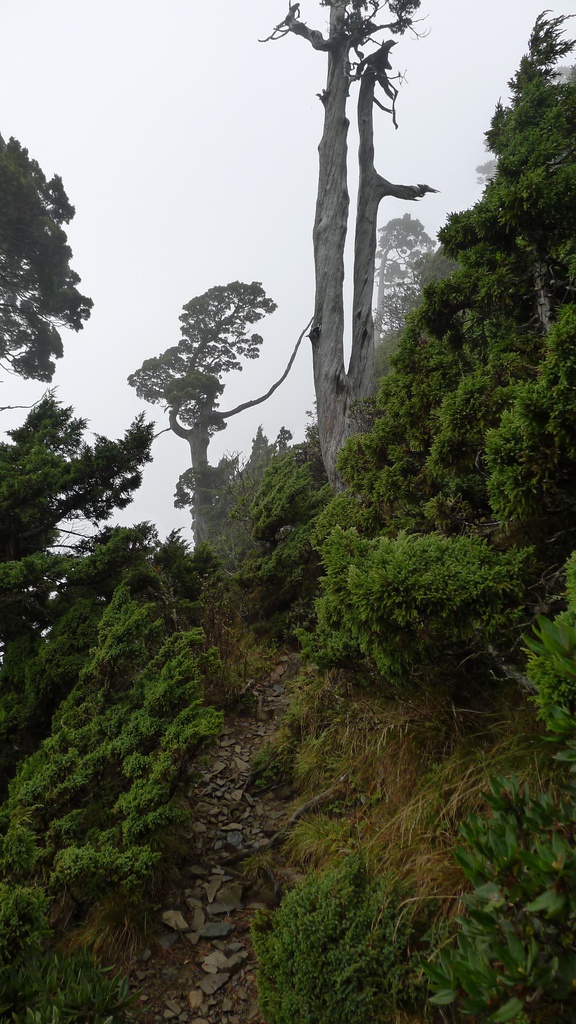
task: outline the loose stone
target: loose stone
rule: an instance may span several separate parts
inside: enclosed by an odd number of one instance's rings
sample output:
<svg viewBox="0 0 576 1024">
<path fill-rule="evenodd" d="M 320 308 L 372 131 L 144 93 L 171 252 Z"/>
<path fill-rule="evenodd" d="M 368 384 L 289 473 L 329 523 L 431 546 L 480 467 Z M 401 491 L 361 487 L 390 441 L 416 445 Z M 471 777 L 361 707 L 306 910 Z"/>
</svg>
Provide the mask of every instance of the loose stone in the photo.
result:
<svg viewBox="0 0 576 1024">
<path fill-rule="evenodd" d="M 222 987 L 229 981 L 230 975 L 229 973 L 218 973 L 214 974 L 211 974 L 199 982 L 199 986 L 207 995 L 211 995 Z"/>
<path fill-rule="evenodd" d="M 221 876 L 213 876 L 208 883 L 205 883 L 204 887 L 206 890 L 209 904 L 213 902 L 216 894 L 220 888 L 222 884 L 222 880 Z"/>
<path fill-rule="evenodd" d="M 189 930 L 189 926 L 180 911 L 169 910 L 162 913 L 162 923 L 175 931 L 182 932 Z"/>
<path fill-rule="evenodd" d="M 233 925 L 226 922 L 210 922 L 202 927 L 199 933 L 202 938 L 214 938 L 225 937 L 233 930 Z"/>
<path fill-rule="evenodd" d="M 198 988 L 191 990 L 188 994 L 188 1002 L 190 1010 L 200 1009 L 205 997 L 203 992 Z"/>
</svg>

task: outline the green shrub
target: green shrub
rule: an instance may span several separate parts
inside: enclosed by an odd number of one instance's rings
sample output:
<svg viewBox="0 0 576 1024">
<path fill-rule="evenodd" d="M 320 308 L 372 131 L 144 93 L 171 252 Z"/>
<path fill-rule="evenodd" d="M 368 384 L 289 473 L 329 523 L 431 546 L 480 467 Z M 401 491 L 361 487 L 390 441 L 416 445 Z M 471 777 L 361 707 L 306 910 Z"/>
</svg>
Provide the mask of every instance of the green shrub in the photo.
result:
<svg viewBox="0 0 576 1024">
<path fill-rule="evenodd" d="M 171 828 L 181 823 L 183 814 L 175 799 L 190 756 L 202 740 L 218 731 L 222 716 L 202 702 L 202 682 L 218 665 L 213 651 L 203 652 L 204 634 L 198 629 L 170 634 L 155 605 L 134 600 L 123 585 L 117 589 L 99 624 L 98 639 L 82 669 L 78 681 L 53 718 L 51 733 L 19 767 L 0 815 L 0 865 L 7 879 L 36 879 L 56 897 L 65 892 L 84 908 L 108 890 L 118 890 L 133 899 L 149 878 L 160 858 Z"/>
<path fill-rule="evenodd" d="M 558 321 L 548 332 L 540 372 L 534 381 L 525 382 L 518 390 L 511 408 L 503 413 L 500 425 L 486 433 L 486 463 L 490 473 L 489 488 L 491 503 L 496 515 L 503 520 L 541 516 L 546 509 L 566 502 L 567 498 L 574 502 L 574 476 L 576 461 L 576 356 L 574 345 L 576 330 L 576 305 L 567 305 L 559 314 Z"/>
<path fill-rule="evenodd" d="M 36 950 L 40 942 L 47 932 L 47 915 L 49 903 L 45 893 L 40 889 L 29 888 L 18 885 L 10 885 L 0 882 L 0 979 L 9 965 L 21 963 L 31 952 Z"/>
<path fill-rule="evenodd" d="M 571 711 L 576 711 L 576 552 L 567 563 L 567 586 L 568 608 L 551 622 L 545 616 L 538 616 L 534 630 L 537 639 L 530 639 L 526 641 L 531 653 L 526 672 L 538 690 L 535 699 L 545 718 L 550 708 L 557 706 L 565 707 Z"/>
<path fill-rule="evenodd" d="M 320 876 L 312 875 L 286 895 L 276 913 L 263 912 L 254 920 L 253 933 L 259 963 L 258 982 L 260 1006 L 267 1020 L 274 1024 L 371 1024 L 387 1020 L 397 1005 L 408 1002 L 411 978 L 407 945 L 410 934 L 408 919 L 401 914 L 400 905 L 405 894 L 399 885 L 389 879 L 370 882 L 363 862 L 356 856 L 350 856 L 342 865 Z"/>
<path fill-rule="evenodd" d="M 530 556 L 530 551 L 496 552 L 482 539 L 470 537 L 447 538 L 437 535 L 411 535 L 402 533 L 396 538 L 362 539 L 355 530 L 335 529 L 322 548 L 326 574 L 322 582 L 323 595 L 317 603 L 318 626 L 314 636 L 301 635 L 305 653 L 324 667 L 362 654 L 371 658 L 388 683 L 405 685 L 413 669 L 435 673 L 440 668 L 447 676 L 449 668 L 464 657 L 474 645 L 506 633 L 517 620 L 522 604 L 522 575 Z"/>
<path fill-rule="evenodd" d="M 515 778 L 495 777 L 486 796 L 493 813 L 489 820 L 474 814 L 460 829 L 468 847 L 456 850 L 456 860 L 475 889 L 463 899 L 467 912 L 458 918 L 457 943 L 441 952 L 437 961 L 425 967 L 435 993 L 431 1002 L 442 1005 L 457 1001 L 463 1013 L 488 1015 L 490 1023 L 515 1019 L 524 1007 L 562 1004 L 573 1009 L 576 1005 L 576 784 L 571 780 L 559 797 L 544 790 L 531 795 L 527 786 L 521 787 Z M 574 736 L 576 720 L 558 709 L 553 717 L 556 731 Z M 571 740 L 559 758 L 576 764 L 576 742 Z"/>
<path fill-rule="evenodd" d="M 53 953 L 38 954 L 25 964 L 0 974 L 0 1014 L 10 1014 L 9 1018 L 0 1018 L 18 1024 L 116 1024 L 127 1019 L 124 1011 L 134 1002 L 134 996 L 130 994 L 128 979 L 99 967 L 87 950 L 68 956 Z"/>
</svg>

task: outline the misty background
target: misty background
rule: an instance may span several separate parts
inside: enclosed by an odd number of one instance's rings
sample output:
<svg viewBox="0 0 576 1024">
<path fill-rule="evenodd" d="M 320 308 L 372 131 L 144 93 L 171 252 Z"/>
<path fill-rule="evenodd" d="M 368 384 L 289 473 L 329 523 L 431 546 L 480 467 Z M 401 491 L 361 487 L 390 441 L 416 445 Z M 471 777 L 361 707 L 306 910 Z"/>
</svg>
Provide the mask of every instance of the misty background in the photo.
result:
<svg viewBox="0 0 576 1024">
<path fill-rule="evenodd" d="M 229 378 L 221 404 L 224 409 L 260 395 L 280 376 L 313 307 L 312 231 L 323 108 L 316 95 L 325 85 L 326 57 L 292 34 L 277 42 L 259 43 L 287 14 L 287 0 L 222 0 L 218 4 L 192 0 L 2 0 L 3 56 L 0 68 L 3 138 L 17 137 L 48 176 L 60 174 L 77 215 L 67 231 L 82 292 L 94 299 L 93 315 L 81 333 L 63 332 L 65 351 L 54 380 L 58 398 L 89 420 L 91 431 L 117 438 L 143 409 L 161 431 L 168 423 L 161 407 L 144 405 L 125 381 L 129 373 L 179 340 L 179 316 L 184 303 L 211 287 L 234 281 L 260 281 L 279 309 L 256 328 L 265 338 L 260 359 Z M 475 168 L 487 160 L 483 138 L 499 98 L 504 99 L 542 4 L 539 0 L 422 0 L 422 38 L 402 37 L 392 53 L 394 69 L 406 75 L 397 104 L 398 132 L 387 115 L 375 110 L 376 169 L 396 183 L 425 182 L 441 191 L 415 204 L 386 198 L 380 208 L 380 225 L 408 211 L 434 236 L 449 212 L 469 207 L 480 195 Z M 304 342 L 291 375 L 269 402 L 234 418 L 212 441 L 209 458 L 214 465 L 225 451 L 248 453 L 259 423 L 272 441 L 283 425 L 300 441 L 314 400 L 309 342 Z M 154 442 L 154 460 L 132 505 L 114 520 L 125 524 L 147 519 L 157 524 L 162 537 L 175 526 L 191 537 L 189 513 L 172 507 L 178 474 L 189 467 L 188 445 L 168 432 Z M 0 371 L 0 405 L 30 405 L 47 387 Z M 302 19 L 324 32 L 328 13 L 316 0 L 301 0 Z M 24 411 L 2 412 L 2 431 L 22 421 Z M 353 87 L 350 109 L 352 167 L 355 147 Z M 571 13 L 567 4 L 548 4 L 552 16 Z"/>
</svg>

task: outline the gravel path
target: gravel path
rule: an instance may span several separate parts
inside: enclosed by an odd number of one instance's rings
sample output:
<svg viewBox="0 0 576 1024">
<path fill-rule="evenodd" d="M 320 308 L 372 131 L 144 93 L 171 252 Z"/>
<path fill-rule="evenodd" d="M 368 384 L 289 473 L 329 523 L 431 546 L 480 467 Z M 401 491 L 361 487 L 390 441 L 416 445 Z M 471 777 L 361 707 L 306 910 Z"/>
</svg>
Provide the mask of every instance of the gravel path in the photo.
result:
<svg viewBox="0 0 576 1024">
<path fill-rule="evenodd" d="M 190 857 L 180 870 L 181 883 L 164 898 L 155 918 L 154 940 L 124 970 L 128 970 L 132 986 L 140 991 L 138 1020 L 145 1024 L 168 1021 L 197 1024 L 265 1024 L 258 1010 L 255 981 L 256 960 L 250 938 L 250 923 L 256 908 L 272 905 L 279 897 L 280 886 L 293 883 L 296 877 L 289 869 L 277 868 L 271 877 L 248 884 L 241 874 L 243 856 L 255 851 L 281 829 L 287 818 L 286 810 L 292 794 L 288 786 L 262 793 L 252 781 L 252 762 L 257 751 L 276 731 L 286 706 L 285 679 L 297 669 L 297 656 L 291 655 L 280 658 L 272 673 L 253 687 L 255 699 L 252 715 L 229 717 L 208 754 L 204 750 L 199 757 L 200 784 L 196 784 L 191 794 L 195 807 L 195 818 L 190 839 Z"/>
</svg>

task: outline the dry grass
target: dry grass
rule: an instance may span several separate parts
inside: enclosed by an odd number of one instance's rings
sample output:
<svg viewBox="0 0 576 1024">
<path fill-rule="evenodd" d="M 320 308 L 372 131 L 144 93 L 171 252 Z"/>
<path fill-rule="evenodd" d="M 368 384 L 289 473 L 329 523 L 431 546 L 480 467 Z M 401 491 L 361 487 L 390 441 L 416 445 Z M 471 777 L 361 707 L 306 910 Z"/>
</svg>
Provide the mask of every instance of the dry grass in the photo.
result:
<svg viewBox="0 0 576 1024">
<path fill-rule="evenodd" d="M 447 899 L 462 891 L 463 880 L 454 863 L 452 853 L 459 840 L 458 826 L 471 812 L 487 810 L 483 794 L 488 790 L 490 777 L 515 773 L 521 780 L 541 785 L 545 774 L 551 770 L 550 758 L 534 715 L 527 707 L 512 708 L 508 705 L 485 713 L 478 730 L 462 737 L 453 750 L 423 771 L 406 801 L 396 809 L 384 800 L 371 815 L 366 846 L 368 859 L 379 869 L 391 869 L 407 879 L 419 894 L 426 898 L 433 896 Z"/>
<path fill-rule="evenodd" d="M 298 822 L 288 841 L 287 850 L 294 863 L 311 868 L 325 868 L 351 849 L 361 848 L 375 873 L 391 870 L 410 884 L 417 900 L 444 900 L 444 911 L 456 907 L 465 883 L 451 855 L 458 842 L 458 825 L 473 811 L 485 808 L 483 795 L 493 774 L 514 774 L 538 786 L 553 769 L 536 715 L 516 689 L 483 696 L 476 705 L 458 708 L 446 694 L 424 692 L 405 701 L 393 700 L 357 687 L 340 675 L 314 676 L 309 673 L 298 679 L 285 727 L 296 744 L 294 776 L 304 797 L 323 791 L 345 775 L 347 790 L 346 800 Z"/>
<path fill-rule="evenodd" d="M 119 898 L 117 894 L 111 894 L 98 902 L 91 908 L 84 922 L 66 935 L 65 942 L 59 946 L 65 952 L 70 953 L 87 947 L 102 961 L 116 962 L 133 958 L 146 942 L 146 938 L 151 928 L 151 906 L 141 901 L 135 905 Z"/>
<path fill-rule="evenodd" d="M 324 868 L 337 862 L 345 855 L 357 849 L 359 845 L 359 838 L 354 824 L 345 817 L 338 818 L 322 813 L 300 819 L 290 834 L 286 843 L 287 854 L 299 864 L 309 869 Z"/>
</svg>

